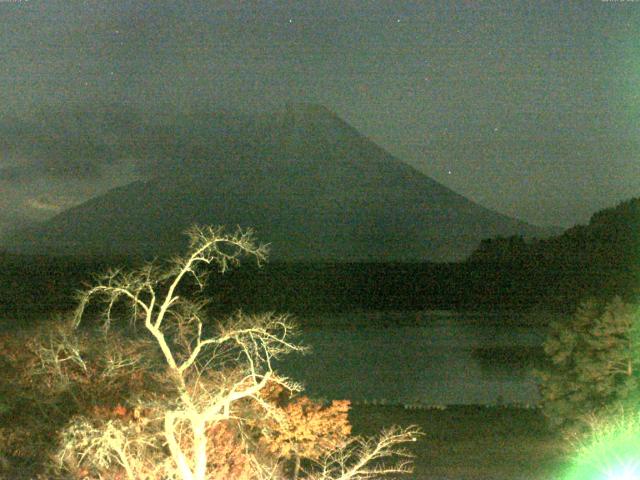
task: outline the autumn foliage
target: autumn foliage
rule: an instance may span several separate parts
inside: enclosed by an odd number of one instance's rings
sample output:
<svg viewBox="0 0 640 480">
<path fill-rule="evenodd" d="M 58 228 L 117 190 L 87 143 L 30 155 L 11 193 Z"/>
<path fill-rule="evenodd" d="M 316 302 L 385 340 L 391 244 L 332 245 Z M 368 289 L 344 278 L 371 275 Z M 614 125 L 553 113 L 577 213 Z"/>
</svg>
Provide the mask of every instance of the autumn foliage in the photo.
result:
<svg viewBox="0 0 640 480">
<path fill-rule="evenodd" d="M 277 424 L 273 430 L 276 434 L 270 438 L 266 437 L 264 441 L 269 445 L 269 449 L 272 453 L 287 457 L 295 455 L 317 460 L 324 453 L 344 444 L 351 431 L 347 414 L 350 404 L 349 400 L 333 400 L 330 406 L 325 407 L 304 396 L 283 407 L 284 422 Z"/>
</svg>

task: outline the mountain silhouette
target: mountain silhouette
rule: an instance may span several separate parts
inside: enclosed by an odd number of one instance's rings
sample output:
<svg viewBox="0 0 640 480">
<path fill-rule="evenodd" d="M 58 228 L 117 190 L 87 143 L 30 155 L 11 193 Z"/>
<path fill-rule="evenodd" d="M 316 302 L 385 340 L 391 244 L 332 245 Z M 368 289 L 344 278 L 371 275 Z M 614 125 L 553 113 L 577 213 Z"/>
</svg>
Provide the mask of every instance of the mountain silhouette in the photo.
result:
<svg viewBox="0 0 640 480">
<path fill-rule="evenodd" d="M 270 243 L 270 259 L 288 261 L 456 261 L 467 257 L 484 238 L 516 235 L 545 236 L 545 230 L 487 209 L 454 192 L 391 155 L 327 109 L 319 105 L 297 104 L 278 112 L 247 117 L 204 113 L 182 116 L 147 127 L 134 155 L 145 158 L 147 179 L 122 186 L 65 211 L 39 226 L 14 236 L 7 244 L 9 250 L 33 253 L 72 254 L 162 254 L 180 251 L 186 243 L 182 232 L 192 223 L 254 228 L 259 241 Z"/>
</svg>

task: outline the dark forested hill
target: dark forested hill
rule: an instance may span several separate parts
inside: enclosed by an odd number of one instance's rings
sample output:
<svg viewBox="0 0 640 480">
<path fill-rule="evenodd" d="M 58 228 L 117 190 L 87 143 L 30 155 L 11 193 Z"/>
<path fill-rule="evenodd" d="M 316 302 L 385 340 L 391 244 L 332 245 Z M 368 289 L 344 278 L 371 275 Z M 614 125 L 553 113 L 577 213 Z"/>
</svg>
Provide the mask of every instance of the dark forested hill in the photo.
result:
<svg viewBox="0 0 640 480">
<path fill-rule="evenodd" d="M 546 239 L 525 240 L 522 236 L 501 237 L 483 240 L 480 245 L 469 257 L 468 262 L 511 263 L 525 264 L 564 265 L 589 264 L 605 267 L 631 267 L 640 263 L 640 198 L 633 198 L 614 207 L 605 209 L 593 214 L 588 224 L 574 226 L 560 235 Z"/>
<path fill-rule="evenodd" d="M 529 289 L 540 297 L 555 297 L 557 301 L 573 304 L 575 300 L 590 296 L 609 297 L 613 295 L 636 296 L 640 290 L 640 198 L 633 198 L 614 207 L 605 209 L 593 214 L 588 224 L 574 226 L 560 235 L 546 239 L 527 240 L 519 236 L 503 237 L 483 240 L 478 248 L 471 254 L 466 263 L 476 269 L 483 266 L 485 271 L 519 270 L 527 280 L 515 288 L 521 291 Z"/>
</svg>

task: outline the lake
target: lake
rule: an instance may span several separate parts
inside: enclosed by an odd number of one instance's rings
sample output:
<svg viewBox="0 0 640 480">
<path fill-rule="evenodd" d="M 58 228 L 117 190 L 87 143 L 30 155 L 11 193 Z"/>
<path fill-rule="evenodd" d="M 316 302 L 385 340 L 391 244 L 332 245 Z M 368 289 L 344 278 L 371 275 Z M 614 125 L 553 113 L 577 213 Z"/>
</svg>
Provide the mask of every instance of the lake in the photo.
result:
<svg viewBox="0 0 640 480">
<path fill-rule="evenodd" d="M 539 398 L 535 382 L 530 370 L 536 358 L 540 356 L 546 328 L 519 323 L 516 315 L 467 314 L 446 312 L 379 312 L 371 313 L 335 315 L 331 318 L 317 318 L 306 321 L 320 326 L 302 330 L 300 341 L 311 348 L 312 352 L 306 355 L 293 355 L 278 363 L 278 371 L 306 385 L 306 394 L 313 397 L 332 399 L 348 399 L 357 402 L 415 405 L 492 404 L 535 404 Z M 373 315 L 378 325 L 386 320 L 394 327 L 368 326 Z M 323 327 L 328 321 L 332 325 Z"/>
</svg>

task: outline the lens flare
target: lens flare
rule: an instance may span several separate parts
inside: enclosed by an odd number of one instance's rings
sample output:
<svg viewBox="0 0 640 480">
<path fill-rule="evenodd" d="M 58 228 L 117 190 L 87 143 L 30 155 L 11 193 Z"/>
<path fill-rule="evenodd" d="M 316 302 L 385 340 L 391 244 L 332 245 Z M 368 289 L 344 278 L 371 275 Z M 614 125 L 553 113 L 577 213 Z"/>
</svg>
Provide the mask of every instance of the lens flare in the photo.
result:
<svg viewBox="0 0 640 480">
<path fill-rule="evenodd" d="M 636 480 L 640 479 L 640 462 L 636 461 L 627 462 L 615 468 L 610 469 L 603 478 L 603 480 Z"/>
<path fill-rule="evenodd" d="M 588 441 L 578 448 L 569 470 L 562 480 L 640 480 L 640 413 L 631 415 L 622 415 L 611 423 L 596 426 Z"/>
</svg>

